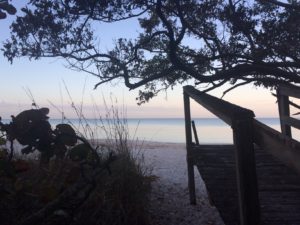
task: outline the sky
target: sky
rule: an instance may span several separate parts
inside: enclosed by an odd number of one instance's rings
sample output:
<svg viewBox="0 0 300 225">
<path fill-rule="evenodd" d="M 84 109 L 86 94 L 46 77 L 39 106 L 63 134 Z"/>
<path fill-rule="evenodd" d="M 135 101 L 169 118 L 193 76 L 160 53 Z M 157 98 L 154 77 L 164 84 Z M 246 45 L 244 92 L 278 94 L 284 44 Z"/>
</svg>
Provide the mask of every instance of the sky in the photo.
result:
<svg viewBox="0 0 300 225">
<path fill-rule="evenodd" d="M 115 85 L 106 84 L 101 86 L 94 90 L 94 85 L 98 82 L 97 78 L 82 72 L 73 71 L 67 68 L 65 62 L 61 59 L 45 59 L 28 61 L 28 58 L 24 58 L 16 59 L 12 65 L 3 57 L 3 53 L 0 51 L 0 116 L 3 118 L 8 118 L 12 115 L 17 115 L 20 111 L 31 108 L 32 99 L 31 94 L 39 107 L 50 107 L 50 118 L 58 118 L 61 116 L 60 111 L 64 111 L 68 118 L 77 118 L 71 106 L 72 101 L 75 105 L 80 106 L 82 101 L 85 116 L 91 118 L 95 117 L 95 112 L 92 105 L 96 103 L 101 110 L 101 114 L 105 112 L 104 99 L 110 106 L 112 98 L 115 105 L 121 107 L 125 106 L 126 112 L 128 118 L 180 118 L 184 116 L 183 109 L 183 105 L 182 86 L 178 86 L 166 93 L 162 93 L 153 99 L 148 103 L 138 106 L 136 100 L 138 90 L 129 91 L 122 83 Z M 236 89 L 228 93 L 223 99 L 254 111 L 256 117 L 277 117 L 278 115 L 276 100 L 271 94 L 269 90 L 248 85 Z M 133 22 L 131 23 L 119 23 L 115 25 L 98 25 L 100 42 L 108 49 L 112 40 L 122 36 L 130 37 L 137 34 L 137 25 Z M 1 49 L 3 41 L 9 38 L 9 25 L 16 16 L 8 16 L 8 18 L 0 21 L 0 43 Z M 192 103 L 192 117 L 212 117 L 212 114 L 207 111 L 197 104 Z M 210 92 L 213 96 L 221 97 L 223 92 L 227 87 L 226 86 Z M 24 1 L 15 1 L 11 2 L 19 8 Z M 72 99 L 69 98 L 69 92 Z"/>
</svg>

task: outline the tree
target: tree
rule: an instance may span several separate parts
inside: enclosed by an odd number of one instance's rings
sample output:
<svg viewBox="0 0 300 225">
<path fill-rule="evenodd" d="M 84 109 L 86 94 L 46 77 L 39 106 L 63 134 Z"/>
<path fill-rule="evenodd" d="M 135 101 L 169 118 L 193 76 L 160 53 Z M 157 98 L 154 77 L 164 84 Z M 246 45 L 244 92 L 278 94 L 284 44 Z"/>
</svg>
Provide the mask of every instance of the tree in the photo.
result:
<svg viewBox="0 0 300 225">
<path fill-rule="evenodd" d="M 258 0 L 254 1 L 238 0 L 125 0 L 105 1 L 85 0 L 30 0 L 30 7 L 23 8 L 24 16 L 18 18 L 12 25 L 12 38 L 4 43 L 4 54 L 12 63 L 14 58 L 24 56 L 36 59 L 47 57 L 61 57 L 67 60 L 71 68 L 86 72 L 99 78 L 99 82 L 95 86 L 115 80 L 122 80 L 129 89 L 144 88 L 140 90 L 138 99 L 140 103 L 147 101 L 161 90 L 165 90 L 188 80 L 194 81 L 196 85 L 201 85 L 201 91 L 208 91 L 227 83 L 232 85 L 228 91 L 236 87 L 249 83 L 270 88 L 276 88 L 278 84 L 295 85 L 300 84 L 300 3 L 295 0 L 289 0 L 285 2 L 274 0 Z M 134 19 L 139 20 L 140 32 L 136 39 L 132 40 L 123 38 L 117 40 L 113 49 L 105 52 L 97 45 L 97 38 L 93 28 L 94 23 L 116 23 L 120 21 Z"/>
<path fill-rule="evenodd" d="M 16 9 L 13 5 L 8 3 L 8 0 L 0 0 L 0 19 L 5 19 L 7 17 L 7 13 L 11 15 L 14 15 L 16 13 Z"/>
</svg>

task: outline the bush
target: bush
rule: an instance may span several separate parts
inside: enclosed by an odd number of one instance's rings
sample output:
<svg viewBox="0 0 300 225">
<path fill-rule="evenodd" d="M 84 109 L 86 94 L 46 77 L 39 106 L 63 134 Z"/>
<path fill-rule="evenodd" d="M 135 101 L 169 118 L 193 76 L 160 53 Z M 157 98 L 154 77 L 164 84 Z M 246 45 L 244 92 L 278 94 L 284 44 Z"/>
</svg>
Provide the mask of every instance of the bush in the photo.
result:
<svg viewBox="0 0 300 225">
<path fill-rule="evenodd" d="M 103 128 L 108 137 L 94 148 L 81 134 L 75 134 L 69 125 L 58 125 L 54 131 L 46 124 L 47 118 L 40 119 L 38 123 L 42 122 L 46 126 L 39 126 L 45 129 L 37 133 L 27 127 L 19 128 L 17 135 L 14 120 L 8 125 L 1 123 L 0 129 L 5 132 L 7 141 L 11 143 L 10 153 L 4 146 L 0 147 L 0 220 L 2 225 L 27 224 L 48 224 L 85 224 L 89 225 L 106 224 L 139 225 L 148 224 L 147 208 L 149 203 L 148 198 L 150 187 L 150 181 L 148 172 L 143 165 L 142 155 L 132 147 L 140 146 L 129 140 L 129 135 L 125 119 L 120 119 L 115 110 L 111 121 Z M 36 149 L 43 155 L 48 150 L 52 154 L 47 154 L 47 166 L 41 166 L 40 162 L 34 159 L 23 160 L 13 155 L 13 143 L 15 139 L 27 145 L 23 149 L 23 153 L 29 153 Z M 47 150 L 40 142 L 42 138 L 38 135 L 47 133 Z M 5 143 L 2 135 L 0 146 Z M 60 152 L 64 149 L 63 154 L 53 154 L 56 152 Z M 30 127 L 35 126 L 30 121 Z M 73 141 L 76 136 L 76 143 Z"/>
</svg>

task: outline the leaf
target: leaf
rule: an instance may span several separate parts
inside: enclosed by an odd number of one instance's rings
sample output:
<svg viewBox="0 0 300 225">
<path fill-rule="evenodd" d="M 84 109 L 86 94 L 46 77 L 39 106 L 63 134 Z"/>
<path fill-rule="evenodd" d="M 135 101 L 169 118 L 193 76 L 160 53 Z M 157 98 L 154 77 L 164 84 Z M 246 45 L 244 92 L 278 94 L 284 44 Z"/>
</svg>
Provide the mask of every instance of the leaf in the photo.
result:
<svg viewBox="0 0 300 225">
<path fill-rule="evenodd" d="M 0 138 L 0 145 L 5 145 L 6 143 L 6 139 L 1 137 Z"/>
<path fill-rule="evenodd" d="M 45 140 L 50 138 L 52 132 L 50 123 L 48 122 L 46 114 L 46 113 L 50 111 L 46 109 L 48 108 L 42 108 L 41 110 L 37 109 L 25 110 L 20 113 L 15 117 L 14 117 L 12 125 L 12 133 L 11 135 L 15 137 L 21 145 L 32 145 L 37 139 L 41 139 Z"/>
<path fill-rule="evenodd" d="M 67 150 L 67 147 L 63 144 L 59 143 L 55 143 L 55 145 L 53 147 L 54 155 L 58 158 L 62 159 L 64 157 Z"/>
<path fill-rule="evenodd" d="M 49 110 L 50 112 L 49 108 L 47 108 L 43 107 L 45 108 L 40 108 L 39 111 L 44 115 L 45 115 L 49 114 Z"/>
<path fill-rule="evenodd" d="M 55 133 L 57 134 L 59 140 L 64 144 L 70 146 L 74 146 L 76 144 L 77 140 L 76 134 L 73 128 L 68 124 L 58 124 L 56 127 Z"/>
<path fill-rule="evenodd" d="M 90 148 L 85 144 L 80 144 L 78 145 L 77 145 L 71 149 L 70 149 L 69 153 L 69 157 L 73 160 L 75 161 L 79 161 L 82 160 L 87 159 L 88 155 L 90 151 Z"/>
</svg>

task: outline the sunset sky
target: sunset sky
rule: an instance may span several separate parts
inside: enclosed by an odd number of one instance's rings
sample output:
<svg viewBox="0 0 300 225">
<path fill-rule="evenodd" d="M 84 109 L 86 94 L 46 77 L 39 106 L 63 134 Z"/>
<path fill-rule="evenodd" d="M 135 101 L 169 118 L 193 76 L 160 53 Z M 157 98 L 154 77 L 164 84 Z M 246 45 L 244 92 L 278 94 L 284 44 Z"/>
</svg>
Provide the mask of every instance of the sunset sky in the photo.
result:
<svg viewBox="0 0 300 225">
<path fill-rule="evenodd" d="M 51 117 L 59 117 L 59 113 L 49 105 L 49 101 L 67 113 L 68 117 L 74 117 L 75 115 L 71 113 L 70 100 L 64 86 L 65 82 L 75 104 L 79 104 L 83 98 L 86 117 L 93 117 L 94 115 L 92 108 L 93 101 L 95 101 L 99 107 L 103 107 L 103 96 L 110 103 L 109 97 L 111 92 L 121 106 L 123 102 L 127 109 L 127 117 L 132 118 L 183 117 L 182 87 L 179 86 L 167 93 L 162 93 L 148 103 L 138 107 L 134 98 L 137 97 L 138 90 L 130 91 L 122 83 L 111 85 L 109 84 L 100 86 L 97 90 L 93 90 L 94 85 L 98 79 L 82 72 L 73 71 L 66 68 L 64 60 L 54 59 L 44 59 L 36 61 L 30 61 L 26 58 L 16 59 L 12 65 L 3 57 L 3 53 L 1 51 L 0 60 L 0 116 L 7 119 L 12 114 L 16 115 L 21 110 L 31 108 L 31 99 L 26 93 L 30 90 L 37 104 L 41 107 L 51 107 Z M 227 94 L 224 99 L 231 102 L 253 110 L 257 117 L 278 117 L 276 99 L 272 97 L 269 90 L 253 87 L 253 84 L 246 87 L 241 87 Z M 121 22 L 115 25 L 103 25 L 97 26 L 101 43 L 105 49 L 109 48 L 113 39 L 117 38 L 121 35 L 128 37 L 134 37 L 137 33 L 137 27 L 133 20 L 132 23 L 127 23 Z M 3 41 L 9 37 L 9 25 L 15 16 L 8 16 L 8 18 L 0 21 L 0 26 L 1 32 L 0 36 L 1 46 Z M 195 105 L 192 111 L 195 117 L 209 117 L 212 115 L 205 111 L 199 106 Z M 226 87 L 209 92 L 219 98 Z M 18 1 L 12 1 L 19 8 L 21 3 Z"/>
</svg>

